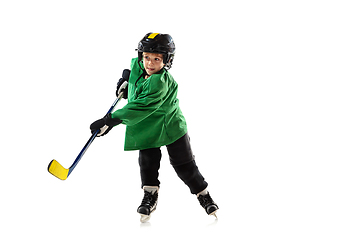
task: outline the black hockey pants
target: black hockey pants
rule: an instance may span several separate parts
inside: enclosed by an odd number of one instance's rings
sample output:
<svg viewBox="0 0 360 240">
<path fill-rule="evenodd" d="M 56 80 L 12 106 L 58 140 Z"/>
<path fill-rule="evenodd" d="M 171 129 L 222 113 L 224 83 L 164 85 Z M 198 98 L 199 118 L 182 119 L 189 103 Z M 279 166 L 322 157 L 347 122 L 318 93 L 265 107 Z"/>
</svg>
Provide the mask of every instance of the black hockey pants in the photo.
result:
<svg viewBox="0 0 360 240">
<path fill-rule="evenodd" d="M 170 158 L 170 162 L 175 170 L 180 179 L 189 187 L 192 194 L 196 194 L 200 192 L 205 189 L 208 185 L 199 171 L 194 159 L 190 144 L 190 139 L 187 133 L 185 135 L 173 143 L 166 146 Z M 139 150 L 139 161 L 141 178 L 142 182 L 142 186 L 159 186 L 160 182 L 158 179 L 159 174 L 158 171 L 160 167 L 161 153 L 160 148 L 150 148 L 152 149 Z"/>
</svg>

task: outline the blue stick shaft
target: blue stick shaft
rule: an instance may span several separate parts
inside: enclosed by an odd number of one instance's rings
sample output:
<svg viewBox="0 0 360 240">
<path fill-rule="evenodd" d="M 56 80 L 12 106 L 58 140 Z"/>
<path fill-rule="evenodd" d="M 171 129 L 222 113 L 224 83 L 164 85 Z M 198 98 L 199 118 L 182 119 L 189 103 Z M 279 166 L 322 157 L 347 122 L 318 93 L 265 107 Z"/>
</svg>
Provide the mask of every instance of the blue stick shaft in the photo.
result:
<svg viewBox="0 0 360 240">
<path fill-rule="evenodd" d="M 97 135 L 100 131 L 101 130 L 96 130 L 98 131 L 94 132 L 85 145 L 73 163 L 70 167 L 69 169 L 68 176 L 69 176 L 76 166 L 81 159 L 82 157 L 90 146 L 92 142 L 93 142 Z M 121 98 L 122 98 L 123 94 L 122 92 L 121 92 L 112 105 L 106 114 L 111 113 Z"/>
</svg>

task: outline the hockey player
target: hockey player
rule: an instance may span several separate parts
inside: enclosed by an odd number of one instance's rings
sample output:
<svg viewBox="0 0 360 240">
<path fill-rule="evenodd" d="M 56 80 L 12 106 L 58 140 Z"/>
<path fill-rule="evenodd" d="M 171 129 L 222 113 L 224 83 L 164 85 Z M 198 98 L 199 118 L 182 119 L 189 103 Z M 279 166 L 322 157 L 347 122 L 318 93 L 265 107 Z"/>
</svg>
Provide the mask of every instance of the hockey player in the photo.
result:
<svg viewBox="0 0 360 240">
<path fill-rule="evenodd" d="M 156 208 L 160 183 L 158 179 L 161 156 L 160 147 L 166 146 L 172 165 L 180 179 L 188 186 L 192 194 L 196 194 L 201 205 L 209 215 L 214 215 L 218 209 L 207 190 L 208 185 L 199 171 L 194 159 L 190 144 L 190 139 L 187 133 L 187 127 L 185 119 L 180 109 L 177 97 L 178 85 L 168 71 L 172 65 L 175 52 L 175 45 L 171 36 L 167 34 L 147 33 L 137 46 L 138 57 L 131 60 L 131 71 L 127 89 L 119 89 L 125 80 L 121 78 L 118 83 L 116 94 L 124 91 L 123 97 L 128 99 L 128 103 L 122 108 L 94 122 L 90 127 L 92 132 L 100 129 L 99 137 L 108 133 L 112 127 L 121 123 L 126 125 L 125 150 L 139 150 L 139 162 L 142 187 L 144 194 L 142 202 L 137 211 L 141 216 L 142 223 L 149 220 L 151 214 Z"/>
</svg>

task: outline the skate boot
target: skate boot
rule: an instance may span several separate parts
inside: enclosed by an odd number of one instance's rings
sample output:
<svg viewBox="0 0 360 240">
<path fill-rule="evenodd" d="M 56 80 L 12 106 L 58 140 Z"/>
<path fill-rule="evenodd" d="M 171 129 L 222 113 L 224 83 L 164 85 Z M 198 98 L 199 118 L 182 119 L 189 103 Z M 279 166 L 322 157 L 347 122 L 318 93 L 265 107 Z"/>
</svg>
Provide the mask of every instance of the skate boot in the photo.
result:
<svg viewBox="0 0 360 240">
<path fill-rule="evenodd" d="M 140 220 L 143 224 L 144 223 L 150 220 L 151 214 L 156 208 L 157 205 L 158 193 L 159 188 L 155 186 L 145 186 L 143 187 L 144 191 L 144 196 L 141 204 L 138 208 L 137 211 L 141 216 Z"/>
<path fill-rule="evenodd" d="M 216 213 L 219 208 L 216 203 L 215 204 L 211 197 L 209 193 L 205 189 L 204 191 L 198 194 L 197 196 L 201 206 L 203 207 L 208 215 L 212 215 L 216 217 L 217 219 Z"/>
</svg>

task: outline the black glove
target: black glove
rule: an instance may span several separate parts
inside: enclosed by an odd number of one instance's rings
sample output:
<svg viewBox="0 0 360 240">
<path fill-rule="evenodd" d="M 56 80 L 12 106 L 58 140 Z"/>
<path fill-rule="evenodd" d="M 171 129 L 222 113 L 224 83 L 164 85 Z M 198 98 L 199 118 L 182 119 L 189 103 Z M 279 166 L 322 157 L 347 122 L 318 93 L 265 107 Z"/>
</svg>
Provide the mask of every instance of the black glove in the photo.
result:
<svg viewBox="0 0 360 240">
<path fill-rule="evenodd" d="M 100 131 L 97 135 L 97 137 L 103 136 L 107 134 L 113 127 L 121 123 L 123 121 L 117 118 L 111 118 L 111 113 L 108 113 L 105 117 L 94 122 L 90 125 L 91 133 L 94 134 L 97 130 L 101 130 Z"/>
<path fill-rule="evenodd" d="M 123 92 L 123 98 L 126 99 L 128 98 L 128 85 L 123 89 L 121 89 L 122 84 L 126 81 L 128 82 L 129 81 L 130 71 L 129 69 L 124 69 L 123 71 L 122 78 L 120 78 L 117 84 L 116 96 L 118 97 L 118 96 L 122 90 Z"/>
</svg>

